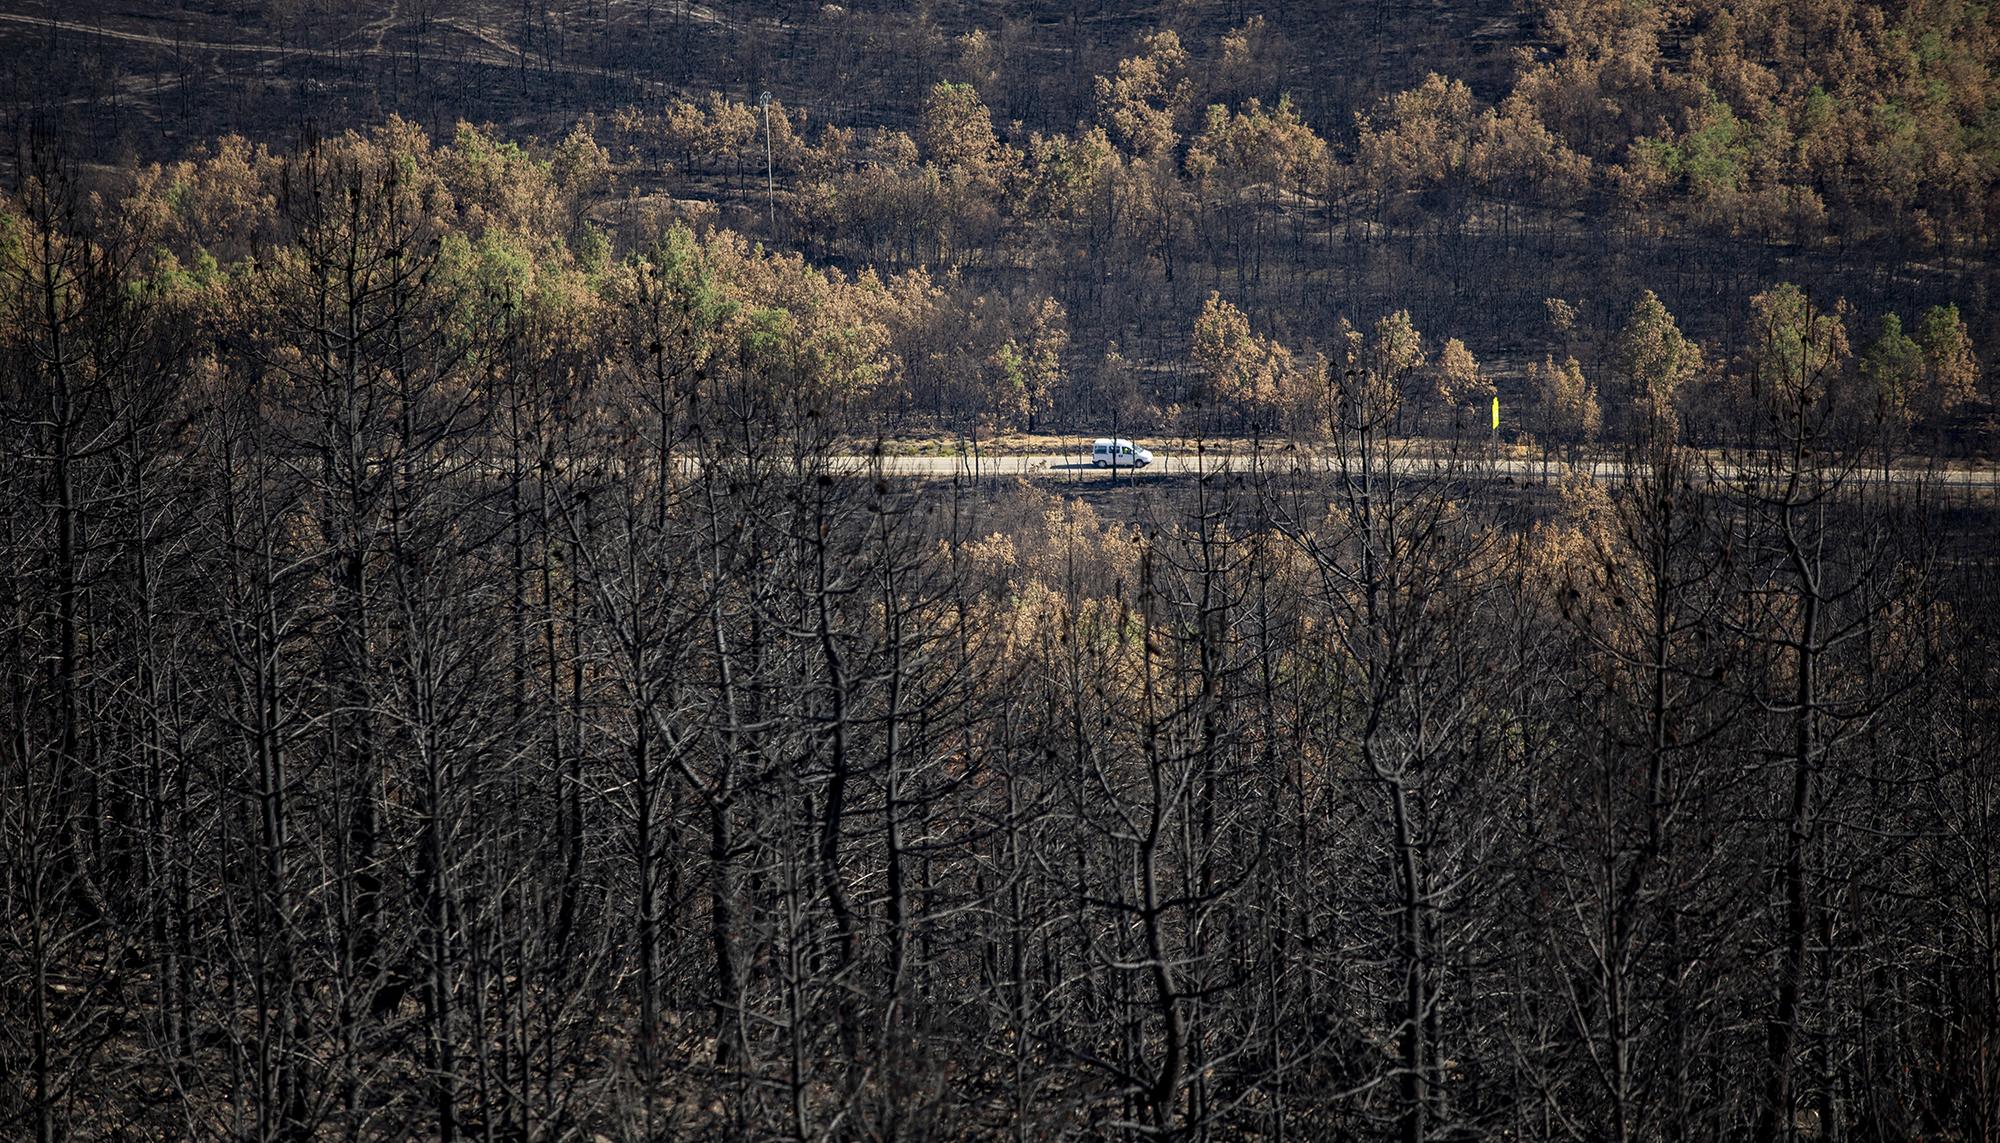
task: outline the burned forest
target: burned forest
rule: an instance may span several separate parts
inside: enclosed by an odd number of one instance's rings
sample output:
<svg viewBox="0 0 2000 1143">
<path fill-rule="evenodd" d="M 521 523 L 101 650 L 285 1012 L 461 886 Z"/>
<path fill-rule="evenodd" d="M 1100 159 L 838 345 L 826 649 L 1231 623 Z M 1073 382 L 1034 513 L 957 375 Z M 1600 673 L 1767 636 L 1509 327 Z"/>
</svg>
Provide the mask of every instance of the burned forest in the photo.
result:
<svg viewBox="0 0 2000 1143">
<path fill-rule="evenodd" d="M 31 2 L 0 3 L 0 1138 L 28 1140 L 1369 1140 L 2000 1141 L 2000 189 L 2000 8 L 1954 0 L 1455 0 L 1416 4 L 554 0 Z"/>
</svg>

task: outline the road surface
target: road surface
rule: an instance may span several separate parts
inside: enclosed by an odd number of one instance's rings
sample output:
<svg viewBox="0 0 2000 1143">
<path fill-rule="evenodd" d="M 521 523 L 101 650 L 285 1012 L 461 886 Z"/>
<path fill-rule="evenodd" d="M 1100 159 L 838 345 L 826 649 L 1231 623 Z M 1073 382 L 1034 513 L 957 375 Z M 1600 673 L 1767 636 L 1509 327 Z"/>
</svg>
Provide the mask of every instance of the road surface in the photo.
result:
<svg viewBox="0 0 2000 1143">
<path fill-rule="evenodd" d="M 1250 456 L 1223 454 L 1163 453 L 1156 449 L 1155 463 L 1144 468 L 1095 469 L 1083 453 L 1068 455 L 935 456 L 835 457 L 831 462 L 838 471 L 870 472 L 878 462 L 884 475 L 929 478 L 976 477 L 1014 477 L 1071 481 L 1148 480 L 1210 472 L 1248 472 L 1253 465 Z M 1955 487 L 2000 488 L 2000 469 L 1930 469 L 1912 466 L 1891 468 L 1888 483 L 1901 484 L 1927 483 Z M 1545 472 L 1553 476 L 1564 471 L 1560 461 L 1544 465 L 1540 459 L 1496 458 L 1485 460 L 1460 458 L 1458 462 L 1464 477 L 1540 480 Z M 1313 463 L 1311 454 L 1282 450 L 1265 453 L 1260 460 L 1266 469 L 1280 474 Z M 1448 462 L 1440 457 L 1404 456 L 1396 461 L 1399 473 L 1416 474 L 1442 471 Z M 1627 478 L 1625 463 L 1606 459 L 1583 468 L 1592 478 L 1615 483 Z M 1853 484 L 1884 484 L 1883 470 L 1864 466 L 1851 471 L 1846 479 Z M 1716 475 L 1728 480 L 1738 473 L 1733 465 L 1717 465 Z"/>
</svg>

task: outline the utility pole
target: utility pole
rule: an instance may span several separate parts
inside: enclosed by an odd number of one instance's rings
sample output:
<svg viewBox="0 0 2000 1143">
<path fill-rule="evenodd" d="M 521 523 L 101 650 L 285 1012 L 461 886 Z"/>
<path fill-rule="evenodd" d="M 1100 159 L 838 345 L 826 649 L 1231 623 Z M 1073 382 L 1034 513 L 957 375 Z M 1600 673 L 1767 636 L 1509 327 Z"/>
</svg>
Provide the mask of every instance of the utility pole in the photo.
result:
<svg viewBox="0 0 2000 1143">
<path fill-rule="evenodd" d="M 766 89 L 760 93 L 759 101 L 763 116 L 766 141 L 767 163 L 767 202 L 769 206 L 770 230 L 770 240 L 775 243 L 775 199 L 770 118 L 771 93 Z"/>
</svg>

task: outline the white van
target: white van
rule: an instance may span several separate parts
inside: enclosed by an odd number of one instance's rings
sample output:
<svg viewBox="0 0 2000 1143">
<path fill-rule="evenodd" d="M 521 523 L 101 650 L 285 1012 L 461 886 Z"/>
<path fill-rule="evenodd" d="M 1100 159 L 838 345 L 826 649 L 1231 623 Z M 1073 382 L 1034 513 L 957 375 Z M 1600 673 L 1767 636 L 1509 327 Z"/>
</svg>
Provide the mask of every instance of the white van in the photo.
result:
<svg viewBox="0 0 2000 1143">
<path fill-rule="evenodd" d="M 1143 467 L 1152 463 L 1153 455 L 1149 450 L 1135 446 L 1129 439 L 1098 438 L 1092 446 L 1092 467 Z"/>
</svg>

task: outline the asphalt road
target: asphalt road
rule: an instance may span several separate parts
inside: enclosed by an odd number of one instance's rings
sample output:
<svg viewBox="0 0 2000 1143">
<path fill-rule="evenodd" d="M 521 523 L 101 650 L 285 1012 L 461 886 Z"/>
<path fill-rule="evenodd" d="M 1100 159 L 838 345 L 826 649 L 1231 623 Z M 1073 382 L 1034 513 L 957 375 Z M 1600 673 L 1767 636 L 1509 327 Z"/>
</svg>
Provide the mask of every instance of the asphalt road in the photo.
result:
<svg viewBox="0 0 2000 1143">
<path fill-rule="evenodd" d="M 1249 471 L 1254 463 L 1250 457 L 1226 455 L 1165 454 L 1155 449 L 1155 463 L 1143 468 L 1098 469 L 1077 455 L 932 456 L 836 457 L 833 465 L 844 471 L 869 472 L 878 462 L 884 475 L 931 478 L 972 477 L 1018 477 L 1072 481 L 1149 480 L 1211 472 Z M 1958 487 L 2000 487 L 2000 469 L 1935 470 L 1919 467 L 1892 468 L 1886 482 L 1896 484 L 1932 483 Z M 1496 458 L 1457 461 L 1465 478 L 1540 479 L 1546 468 L 1539 459 Z M 1309 454 L 1275 450 L 1260 458 L 1265 468 L 1283 473 L 1314 462 Z M 1407 475 L 1441 471 L 1448 462 L 1437 458 L 1408 455 L 1397 460 L 1397 470 Z M 1607 459 L 1585 468 L 1593 478 L 1614 483 L 1627 477 L 1625 463 Z M 1863 484 L 1885 483 L 1881 468 L 1862 466 L 1848 474 L 1848 481 Z M 1734 466 L 1718 465 L 1715 475 L 1727 479 L 1738 474 Z M 1546 470 L 1552 474 L 1562 471 L 1561 463 L 1551 463 Z"/>
</svg>

